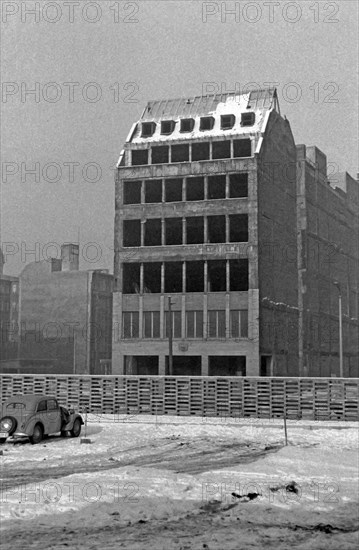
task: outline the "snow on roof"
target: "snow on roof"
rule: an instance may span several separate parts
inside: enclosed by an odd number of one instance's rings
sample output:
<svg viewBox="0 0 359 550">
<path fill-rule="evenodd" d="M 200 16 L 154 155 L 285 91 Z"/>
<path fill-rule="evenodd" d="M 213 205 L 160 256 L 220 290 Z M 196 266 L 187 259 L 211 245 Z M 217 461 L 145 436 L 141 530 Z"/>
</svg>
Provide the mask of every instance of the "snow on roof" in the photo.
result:
<svg viewBox="0 0 359 550">
<path fill-rule="evenodd" d="M 166 100 L 157 100 L 149 101 L 140 119 L 128 136 L 128 141 L 135 143 L 143 143 L 151 141 L 188 140 L 189 138 L 239 134 L 251 134 L 263 131 L 267 111 L 275 110 L 280 112 L 276 89 L 269 88 L 242 93 L 236 92 L 216 94 Z M 156 124 L 156 131 L 149 137 L 141 137 L 141 125 L 145 122 L 152 122 Z M 215 119 L 213 128 L 209 130 L 199 130 L 199 119 L 210 115 Z M 179 120 L 191 118 L 195 120 L 194 129 L 190 132 L 180 132 Z M 235 115 L 235 122 L 233 127 L 225 130 L 221 128 L 221 115 Z M 247 126 L 241 126 L 241 114 L 251 112 L 255 114 L 255 121 L 253 125 Z M 175 121 L 174 130 L 169 134 L 161 134 L 161 121 Z"/>
<path fill-rule="evenodd" d="M 266 110 L 271 109 L 277 98 L 276 89 L 263 89 L 246 93 L 228 93 L 198 96 L 187 98 L 181 98 L 169 100 L 161 100 L 149 101 L 141 117 L 141 121 L 155 121 L 182 118 L 188 118 L 213 114 L 225 105 L 243 109 Z"/>
</svg>

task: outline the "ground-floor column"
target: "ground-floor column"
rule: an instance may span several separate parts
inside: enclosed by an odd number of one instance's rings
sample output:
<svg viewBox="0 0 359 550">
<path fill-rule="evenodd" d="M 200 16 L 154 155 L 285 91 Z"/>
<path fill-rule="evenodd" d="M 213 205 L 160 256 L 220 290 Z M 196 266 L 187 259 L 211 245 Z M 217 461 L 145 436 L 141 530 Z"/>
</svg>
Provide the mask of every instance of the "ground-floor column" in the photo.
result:
<svg viewBox="0 0 359 550">
<path fill-rule="evenodd" d="M 159 357 L 158 366 L 158 374 L 160 375 L 164 375 L 166 374 L 165 367 L 165 357 L 164 355 L 160 355 Z"/>
<path fill-rule="evenodd" d="M 253 354 L 246 355 L 246 376 L 259 376 L 259 355 L 255 349 Z"/>
<path fill-rule="evenodd" d="M 209 362 L 207 354 L 206 356 L 202 355 L 201 370 L 201 375 L 204 376 L 208 376 L 209 374 Z"/>
<path fill-rule="evenodd" d="M 119 349 L 119 345 L 116 346 L 112 348 L 112 374 L 115 375 L 123 375 L 124 373 L 124 356 L 120 353 Z"/>
</svg>

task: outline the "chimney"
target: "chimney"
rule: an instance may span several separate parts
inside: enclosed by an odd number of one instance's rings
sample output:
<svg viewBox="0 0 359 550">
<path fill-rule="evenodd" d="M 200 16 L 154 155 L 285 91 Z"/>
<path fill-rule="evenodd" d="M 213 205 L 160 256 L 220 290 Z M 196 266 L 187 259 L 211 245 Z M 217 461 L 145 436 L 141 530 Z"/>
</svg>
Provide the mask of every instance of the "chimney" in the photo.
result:
<svg viewBox="0 0 359 550">
<path fill-rule="evenodd" d="M 315 166 L 317 176 L 319 181 L 327 182 L 327 158 L 325 154 L 319 149 L 315 146 L 311 146 L 306 148 L 307 159 L 312 162 Z"/>
<path fill-rule="evenodd" d="M 68 244 L 63 244 L 61 248 L 62 271 L 79 271 L 79 245 L 70 243 Z"/>
<path fill-rule="evenodd" d="M 62 270 L 62 259 L 52 258 L 50 260 L 51 272 L 61 272 Z"/>
</svg>

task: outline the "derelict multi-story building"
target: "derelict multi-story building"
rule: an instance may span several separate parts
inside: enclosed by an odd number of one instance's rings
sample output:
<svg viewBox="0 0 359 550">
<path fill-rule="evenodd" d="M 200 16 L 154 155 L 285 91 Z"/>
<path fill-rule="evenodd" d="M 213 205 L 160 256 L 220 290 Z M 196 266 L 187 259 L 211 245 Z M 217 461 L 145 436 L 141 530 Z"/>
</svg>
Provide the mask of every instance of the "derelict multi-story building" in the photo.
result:
<svg viewBox="0 0 359 550">
<path fill-rule="evenodd" d="M 327 159 L 324 153 L 314 146 L 297 145 L 298 260 L 299 296 L 299 375 L 359 377 L 359 182 L 345 172 L 338 172 L 331 166 L 331 174 L 328 179 Z M 342 333 L 342 372 L 340 372 L 340 333 Z M 339 295 L 342 303 L 341 311 L 342 327 L 340 331 L 339 318 Z"/>
<path fill-rule="evenodd" d="M 139 122 L 132 126 L 119 160 L 116 180 L 114 332 L 112 370 L 114 374 L 169 374 L 169 328 L 172 324 L 173 344 L 173 375 L 296 375 L 298 366 L 298 302 L 296 204 L 296 148 L 289 123 L 280 114 L 276 91 L 268 89 L 242 94 L 233 93 L 162 101 L 149 101 Z M 169 316 L 169 297 L 171 301 L 171 322 Z"/>
</svg>

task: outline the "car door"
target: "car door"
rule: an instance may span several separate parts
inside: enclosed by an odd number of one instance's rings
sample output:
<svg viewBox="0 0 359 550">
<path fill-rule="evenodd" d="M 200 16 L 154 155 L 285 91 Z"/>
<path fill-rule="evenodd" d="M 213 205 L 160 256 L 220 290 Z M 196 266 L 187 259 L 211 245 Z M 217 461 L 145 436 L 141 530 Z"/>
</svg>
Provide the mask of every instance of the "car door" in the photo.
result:
<svg viewBox="0 0 359 550">
<path fill-rule="evenodd" d="M 61 415 L 60 408 L 56 399 L 47 399 L 47 414 L 49 426 L 49 433 L 55 433 L 61 431 Z"/>
<path fill-rule="evenodd" d="M 47 403 L 45 399 L 39 402 L 37 406 L 35 417 L 35 423 L 39 421 L 41 422 L 44 428 L 44 433 L 47 434 L 49 433 L 49 429 L 47 415 Z"/>
</svg>

